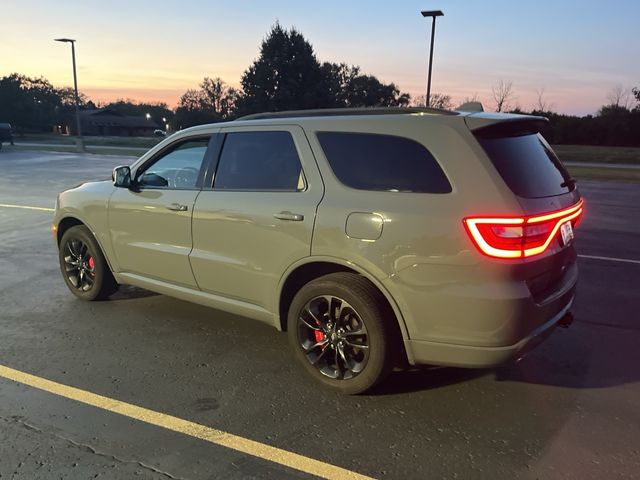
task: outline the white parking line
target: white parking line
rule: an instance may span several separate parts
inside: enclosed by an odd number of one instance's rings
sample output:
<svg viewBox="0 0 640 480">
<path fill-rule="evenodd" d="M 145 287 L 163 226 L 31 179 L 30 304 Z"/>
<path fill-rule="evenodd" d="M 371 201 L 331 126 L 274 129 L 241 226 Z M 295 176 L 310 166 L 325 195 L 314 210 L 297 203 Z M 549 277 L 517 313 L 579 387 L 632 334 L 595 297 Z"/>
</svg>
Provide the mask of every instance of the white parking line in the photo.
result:
<svg viewBox="0 0 640 480">
<path fill-rule="evenodd" d="M 584 255 L 581 254 L 577 256 L 581 258 L 600 260 L 616 262 L 636 264 L 640 264 L 640 260 L 627 259 L 611 257 L 600 256 Z"/>
<path fill-rule="evenodd" d="M 63 397 L 169 430 L 193 437 L 216 445 L 224 447 L 321 478 L 334 479 L 372 480 L 370 477 L 327 463 L 269 445 L 186 420 L 107 397 L 66 385 L 55 382 L 4 366 L 0 364 L 0 378 L 7 379 Z"/>
<path fill-rule="evenodd" d="M 55 210 L 54 208 L 38 207 L 21 205 L 7 204 L 0 204 L 0 208 L 10 208 L 23 209 L 39 211 L 54 212 Z"/>
</svg>

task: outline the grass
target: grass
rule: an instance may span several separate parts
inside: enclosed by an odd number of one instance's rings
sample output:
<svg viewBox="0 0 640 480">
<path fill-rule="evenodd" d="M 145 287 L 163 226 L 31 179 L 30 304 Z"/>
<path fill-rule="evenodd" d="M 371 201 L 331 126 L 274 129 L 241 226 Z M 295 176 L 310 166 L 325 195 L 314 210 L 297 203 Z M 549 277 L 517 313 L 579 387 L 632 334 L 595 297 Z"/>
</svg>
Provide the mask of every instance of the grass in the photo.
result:
<svg viewBox="0 0 640 480">
<path fill-rule="evenodd" d="M 640 148 L 636 147 L 611 147 L 597 146 L 575 145 L 553 145 L 554 150 L 563 162 L 585 162 L 631 164 L 640 165 Z"/>
<path fill-rule="evenodd" d="M 150 148 L 160 142 L 164 138 L 156 137 L 131 137 L 109 136 L 84 136 L 85 145 L 94 146 L 112 146 L 125 147 Z M 14 135 L 14 140 L 18 143 L 39 143 L 69 145 L 75 145 L 75 137 L 53 134 L 41 133 L 43 134 L 26 134 L 23 136 Z"/>
<path fill-rule="evenodd" d="M 73 153 L 78 153 L 75 144 L 61 144 L 57 146 L 36 146 L 38 147 L 16 145 L 12 146 L 3 145 L 3 150 L 12 151 L 41 151 L 50 152 Z M 114 149 L 107 147 L 91 146 L 86 148 L 87 153 L 96 154 L 118 156 L 129 156 L 140 157 L 144 152 L 137 148 L 126 149 L 124 148 Z"/>
<path fill-rule="evenodd" d="M 570 166 L 568 168 L 572 176 L 578 180 L 595 180 L 612 181 L 632 183 L 640 183 L 640 169 L 636 168 L 613 168 L 602 168 L 586 166 Z"/>
</svg>

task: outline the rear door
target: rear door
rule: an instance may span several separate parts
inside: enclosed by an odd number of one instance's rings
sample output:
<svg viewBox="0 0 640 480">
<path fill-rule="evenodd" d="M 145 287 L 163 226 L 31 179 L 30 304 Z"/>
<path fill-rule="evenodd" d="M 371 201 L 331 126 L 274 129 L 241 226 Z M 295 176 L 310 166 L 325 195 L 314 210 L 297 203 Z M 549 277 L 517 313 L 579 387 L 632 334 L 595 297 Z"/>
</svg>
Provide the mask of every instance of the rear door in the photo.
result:
<svg viewBox="0 0 640 480">
<path fill-rule="evenodd" d="M 303 130 L 299 126 L 284 125 L 264 127 L 231 127 L 222 129 L 219 136 L 220 154 L 211 188 L 203 190 L 196 201 L 193 218 L 193 249 L 190 258 L 195 277 L 201 290 L 263 307 L 272 312 L 276 311 L 275 300 L 278 282 L 285 271 L 295 261 L 310 255 L 311 242 L 316 211 L 324 190 L 318 169 Z"/>
<path fill-rule="evenodd" d="M 187 287 L 196 287 L 188 256 L 192 248 L 191 219 L 195 200 L 200 190 L 204 176 L 205 154 L 211 135 L 204 135 L 176 141 L 140 167 L 135 174 L 135 186 L 131 188 L 117 188 L 109 200 L 109 224 L 112 243 L 121 272 L 134 274 Z"/>
</svg>

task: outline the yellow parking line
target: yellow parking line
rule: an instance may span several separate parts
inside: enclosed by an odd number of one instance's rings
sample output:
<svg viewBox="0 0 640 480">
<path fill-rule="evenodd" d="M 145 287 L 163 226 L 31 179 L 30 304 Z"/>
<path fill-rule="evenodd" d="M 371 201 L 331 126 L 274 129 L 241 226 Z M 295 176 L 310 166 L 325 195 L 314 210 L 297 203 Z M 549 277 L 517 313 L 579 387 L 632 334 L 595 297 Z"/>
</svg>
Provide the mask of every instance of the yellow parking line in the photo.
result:
<svg viewBox="0 0 640 480">
<path fill-rule="evenodd" d="M 13 208 L 22 209 L 33 210 L 40 211 L 53 212 L 56 210 L 53 208 L 38 207 L 30 206 L 18 205 L 8 204 L 0 204 L 0 208 Z"/>
<path fill-rule="evenodd" d="M 348 470 L 301 455 L 196 423 L 83 390 L 55 382 L 4 366 L 0 364 L 0 377 L 108 411 L 169 430 L 191 436 L 207 442 L 234 450 L 315 476 L 328 479 L 338 479 L 371 480 L 371 478 Z"/>
</svg>

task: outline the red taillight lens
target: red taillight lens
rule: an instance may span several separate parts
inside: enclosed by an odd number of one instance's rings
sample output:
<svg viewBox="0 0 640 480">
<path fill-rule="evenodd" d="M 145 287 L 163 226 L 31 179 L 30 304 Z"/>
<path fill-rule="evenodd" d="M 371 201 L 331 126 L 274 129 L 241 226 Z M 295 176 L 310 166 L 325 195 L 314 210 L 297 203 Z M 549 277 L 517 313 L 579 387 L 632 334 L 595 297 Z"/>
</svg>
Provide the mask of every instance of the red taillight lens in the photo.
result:
<svg viewBox="0 0 640 480">
<path fill-rule="evenodd" d="M 463 220 L 466 229 L 477 248 L 485 255 L 498 258 L 520 258 L 529 257 L 543 253 L 549 246 L 558 233 L 562 224 L 570 220 L 575 228 L 583 212 L 585 203 L 582 200 L 570 208 L 535 216 L 497 218 L 499 217 L 468 217 Z"/>
</svg>

